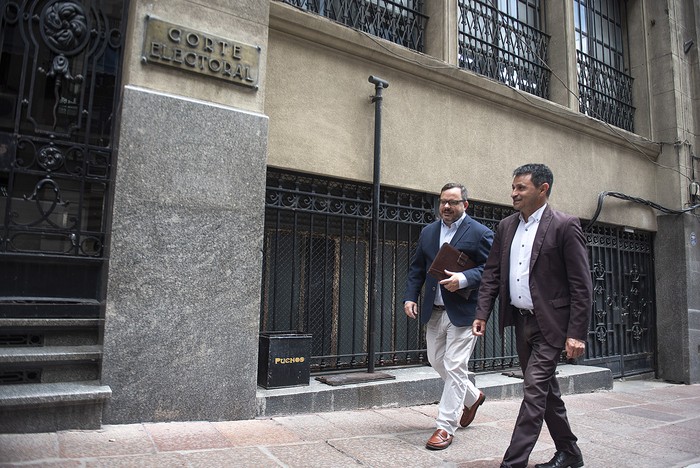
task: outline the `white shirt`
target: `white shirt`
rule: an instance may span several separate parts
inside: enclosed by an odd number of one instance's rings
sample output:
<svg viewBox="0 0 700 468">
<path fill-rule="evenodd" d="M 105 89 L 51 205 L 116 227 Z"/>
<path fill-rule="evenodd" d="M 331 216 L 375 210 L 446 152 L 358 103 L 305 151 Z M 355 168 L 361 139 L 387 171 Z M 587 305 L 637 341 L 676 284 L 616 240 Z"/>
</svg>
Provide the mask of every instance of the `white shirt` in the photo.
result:
<svg viewBox="0 0 700 468">
<path fill-rule="evenodd" d="M 441 226 L 440 232 L 439 247 L 440 247 L 445 243 L 450 243 L 459 227 L 466 217 L 466 212 L 461 217 L 448 226 L 441 220 L 440 226 Z M 441 289 L 438 285 L 434 302 L 437 305 L 444 305 L 441 293 Z M 460 289 L 467 286 L 467 280 L 463 273 L 458 272 Z"/>
<path fill-rule="evenodd" d="M 530 266 L 532 247 L 542 214 L 548 204 L 545 204 L 531 215 L 526 223 L 521 214 L 520 216 L 520 222 L 515 233 L 510 249 L 510 270 L 509 283 L 511 304 L 518 308 L 533 310 L 533 304 L 529 286 Z"/>
</svg>

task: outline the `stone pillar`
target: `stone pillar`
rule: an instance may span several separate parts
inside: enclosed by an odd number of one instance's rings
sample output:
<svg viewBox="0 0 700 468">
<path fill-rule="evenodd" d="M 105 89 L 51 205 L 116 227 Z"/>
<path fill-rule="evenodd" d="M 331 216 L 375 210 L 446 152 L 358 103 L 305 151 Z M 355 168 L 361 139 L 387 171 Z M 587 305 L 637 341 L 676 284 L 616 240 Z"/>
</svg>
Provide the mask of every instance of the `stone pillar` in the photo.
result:
<svg viewBox="0 0 700 468">
<path fill-rule="evenodd" d="M 136 0 L 132 2 L 123 78 L 125 84 L 121 109 L 112 226 L 109 248 L 108 284 L 103 345 L 102 383 L 109 385 L 113 393 L 102 419 L 107 424 L 149 421 L 218 420 L 250 419 L 255 416 L 258 338 L 268 119 L 263 112 L 269 2 L 213 1 L 204 5 L 187 1 L 151 2 Z M 258 88 L 246 88 L 216 77 L 142 60 L 147 15 L 194 30 L 259 47 Z"/>
<path fill-rule="evenodd" d="M 429 19 L 425 33 L 425 53 L 453 65 L 458 65 L 458 59 L 457 55 L 458 47 L 458 22 L 457 0 L 432 0 L 425 3 L 425 11 Z"/>
<path fill-rule="evenodd" d="M 658 217 L 658 230 L 655 242 L 655 258 L 657 309 L 658 377 L 665 380 L 689 384 L 700 382 L 700 288 L 698 288 L 700 272 L 700 221 L 691 214 L 662 216 Z"/>
<path fill-rule="evenodd" d="M 573 1 L 568 0 L 547 1 L 545 10 L 546 16 L 544 23 L 550 36 L 548 52 L 548 64 L 551 69 L 549 100 L 569 108 L 575 112 L 579 112 L 578 91 L 578 84 L 574 20 Z"/>
</svg>

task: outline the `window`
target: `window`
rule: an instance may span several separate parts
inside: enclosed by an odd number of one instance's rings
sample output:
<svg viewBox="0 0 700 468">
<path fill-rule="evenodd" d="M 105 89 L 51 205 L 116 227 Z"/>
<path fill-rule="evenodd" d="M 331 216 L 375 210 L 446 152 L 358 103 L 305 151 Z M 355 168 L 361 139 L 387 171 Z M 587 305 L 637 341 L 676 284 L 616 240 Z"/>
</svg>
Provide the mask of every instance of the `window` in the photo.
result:
<svg viewBox="0 0 700 468">
<path fill-rule="evenodd" d="M 510 86 L 544 98 L 548 98 L 549 73 L 546 67 L 548 36 L 540 30 L 542 13 L 539 0 L 458 0 L 458 28 L 459 42 L 458 46 L 459 66 L 497 80 Z"/>
<path fill-rule="evenodd" d="M 424 50 L 424 32 L 428 17 L 423 14 L 423 0 L 283 0 L 284 3 L 290 4 L 307 11 L 315 13 L 359 30 L 420 52 Z"/>
<path fill-rule="evenodd" d="M 632 82 L 632 78 L 625 73 L 626 66 L 623 45 L 622 11 L 623 5 L 617 0 L 574 0 L 574 14 L 577 57 L 577 67 L 579 87 L 580 112 L 633 132 Z"/>
</svg>

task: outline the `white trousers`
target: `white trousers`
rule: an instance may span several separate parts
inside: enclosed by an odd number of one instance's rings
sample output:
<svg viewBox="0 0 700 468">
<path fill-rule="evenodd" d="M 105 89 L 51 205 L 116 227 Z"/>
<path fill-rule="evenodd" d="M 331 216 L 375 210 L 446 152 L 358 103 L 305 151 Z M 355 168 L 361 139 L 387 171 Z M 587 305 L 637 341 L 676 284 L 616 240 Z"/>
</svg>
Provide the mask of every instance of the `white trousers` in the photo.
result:
<svg viewBox="0 0 700 468">
<path fill-rule="evenodd" d="M 438 429 L 443 429 L 453 436 L 458 426 L 465 405 L 470 407 L 476 402 L 480 395 L 480 390 L 468 379 L 468 360 L 472 353 L 478 337 L 473 335 L 471 326 L 459 327 L 452 325 L 446 311 L 433 310 L 426 328 L 427 353 L 430 364 L 439 374 L 444 381 L 444 386 L 439 405 L 439 411 L 436 425 Z"/>
</svg>

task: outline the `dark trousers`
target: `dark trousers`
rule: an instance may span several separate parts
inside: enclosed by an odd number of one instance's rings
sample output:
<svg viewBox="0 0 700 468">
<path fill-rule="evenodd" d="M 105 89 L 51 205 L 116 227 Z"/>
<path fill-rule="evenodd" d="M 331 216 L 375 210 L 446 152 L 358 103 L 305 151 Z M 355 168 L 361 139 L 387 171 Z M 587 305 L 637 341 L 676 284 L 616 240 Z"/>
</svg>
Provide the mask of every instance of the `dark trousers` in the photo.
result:
<svg viewBox="0 0 700 468">
<path fill-rule="evenodd" d="M 566 410 L 555 375 L 557 363 L 562 349 L 548 344 L 541 332 L 534 316 L 522 316 L 518 315 L 516 327 L 516 346 L 524 379 L 523 388 L 524 396 L 509 446 L 506 452 L 501 466 L 515 468 L 526 467 L 531 452 L 537 441 L 544 421 L 558 450 L 580 455 L 580 450 L 576 443 L 577 439 L 571 430 L 566 413 Z"/>
</svg>

